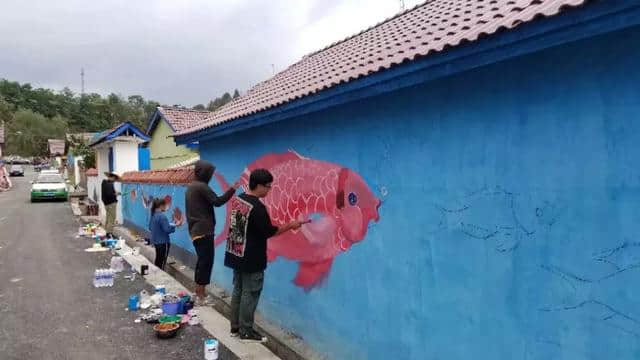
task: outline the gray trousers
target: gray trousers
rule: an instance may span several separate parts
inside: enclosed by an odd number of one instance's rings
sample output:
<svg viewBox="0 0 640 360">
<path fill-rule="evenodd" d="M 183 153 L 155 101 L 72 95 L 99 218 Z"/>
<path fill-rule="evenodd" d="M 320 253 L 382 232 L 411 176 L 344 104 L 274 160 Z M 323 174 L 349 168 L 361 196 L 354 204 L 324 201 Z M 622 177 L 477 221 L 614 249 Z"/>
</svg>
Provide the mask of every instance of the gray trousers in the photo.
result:
<svg viewBox="0 0 640 360">
<path fill-rule="evenodd" d="M 264 272 L 244 273 L 234 270 L 233 282 L 234 286 L 231 303 L 231 329 L 238 329 L 243 332 L 253 329 L 254 316 L 259 300 L 260 295 L 263 287 L 264 277 Z"/>
</svg>

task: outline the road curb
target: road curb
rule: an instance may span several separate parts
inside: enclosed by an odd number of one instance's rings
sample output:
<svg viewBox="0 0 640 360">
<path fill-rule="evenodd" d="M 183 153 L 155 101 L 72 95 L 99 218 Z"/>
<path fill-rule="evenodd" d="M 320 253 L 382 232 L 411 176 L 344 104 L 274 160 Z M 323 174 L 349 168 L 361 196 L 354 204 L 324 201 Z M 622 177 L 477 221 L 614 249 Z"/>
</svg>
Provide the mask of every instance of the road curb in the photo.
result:
<svg viewBox="0 0 640 360">
<path fill-rule="evenodd" d="M 264 345 L 275 354 L 283 360 L 325 360 L 328 358 L 319 354 L 312 349 L 304 342 L 302 338 L 293 334 L 266 320 L 257 313 L 255 322 L 256 328 L 268 338 L 268 342 Z M 179 282 L 185 287 L 191 291 L 195 290 L 194 274 L 193 270 L 178 260 L 173 259 L 174 263 L 166 265 L 165 271 Z M 130 247 L 140 247 L 140 253 L 153 263 L 155 256 L 155 249 L 141 241 L 137 241 L 135 236 L 127 227 L 119 226 L 114 229 L 114 234 L 123 238 Z M 229 320 L 231 310 L 230 303 L 231 297 L 225 290 L 212 283 L 208 288 L 208 292 L 215 299 L 213 308 Z"/>
</svg>

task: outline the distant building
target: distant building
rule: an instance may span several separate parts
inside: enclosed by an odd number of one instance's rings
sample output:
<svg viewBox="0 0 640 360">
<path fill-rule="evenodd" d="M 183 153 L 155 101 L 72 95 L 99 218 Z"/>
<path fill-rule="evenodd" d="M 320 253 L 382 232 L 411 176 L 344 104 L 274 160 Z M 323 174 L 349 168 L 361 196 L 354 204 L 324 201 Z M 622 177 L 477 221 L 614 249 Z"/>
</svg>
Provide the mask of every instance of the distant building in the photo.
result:
<svg viewBox="0 0 640 360">
<path fill-rule="evenodd" d="M 151 139 L 140 129 L 129 122 L 124 122 L 111 129 L 104 131 L 93 137 L 88 145 L 96 150 L 96 161 L 97 177 L 93 177 L 91 182 L 87 180 L 88 194 L 95 201 L 101 204 L 101 193 L 99 185 L 105 177 L 104 172 L 113 172 L 121 175 L 125 172 L 130 171 L 136 171 L 140 170 L 140 146 Z M 121 205 L 119 201 L 117 213 L 117 222 L 121 224 Z M 104 206 L 100 204 L 101 213 L 104 213 Z"/>
<path fill-rule="evenodd" d="M 191 163 L 195 162 L 199 157 L 197 143 L 192 143 L 185 145 L 176 145 L 171 136 L 175 133 L 196 126 L 212 116 L 213 112 L 193 110 L 189 109 L 174 107 L 162 107 L 158 106 L 156 110 L 150 118 L 149 125 L 147 133 L 151 138 L 149 145 L 151 165 L 151 169 L 163 169 Z"/>
</svg>

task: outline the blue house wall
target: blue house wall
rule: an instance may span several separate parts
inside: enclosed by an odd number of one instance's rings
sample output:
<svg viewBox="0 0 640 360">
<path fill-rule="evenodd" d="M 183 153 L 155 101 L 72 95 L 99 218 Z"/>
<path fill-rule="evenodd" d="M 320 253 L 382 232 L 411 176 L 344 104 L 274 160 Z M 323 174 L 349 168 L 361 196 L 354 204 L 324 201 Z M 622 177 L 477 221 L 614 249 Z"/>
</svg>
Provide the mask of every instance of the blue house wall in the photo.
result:
<svg viewBox="0 0 640 360">
<path fill-rule="evenodd" d="M 265 154 L 294 150 L 306 157 L 342 165 L 359 174 L 382 203 L 379 222 L 370 224 L 366 238 L 335 258 L 325 284 L 308 292 L 292 283 L 298 263 L 280 258 L 268 265 L 259 312 L 295 333 L 331 359 L 468 359 L 479 357 L 490 359 L 635 359 L 640 357 L 640 287 L 634 286 L 640 279 L 640 176 L 638 140 L 640 133 L 640 72 L 637 65 L 640 48 L 640 26 L 487 66 L 374 98 L 367 99 L 199 143 L 201 156 L 217 165 L 217 171 L 232 183 L 247 165 Z M 230 291 L 232 272 L 223 267 L 224 245 L 217 248 L 213 280 Z M 193 252 L 184 228 L 171 241 Z M 217 232 L 221 232 L 225 209 L 217 209 Z M 136 209 L 130 217 L 141 217 Z"/>
</svg>

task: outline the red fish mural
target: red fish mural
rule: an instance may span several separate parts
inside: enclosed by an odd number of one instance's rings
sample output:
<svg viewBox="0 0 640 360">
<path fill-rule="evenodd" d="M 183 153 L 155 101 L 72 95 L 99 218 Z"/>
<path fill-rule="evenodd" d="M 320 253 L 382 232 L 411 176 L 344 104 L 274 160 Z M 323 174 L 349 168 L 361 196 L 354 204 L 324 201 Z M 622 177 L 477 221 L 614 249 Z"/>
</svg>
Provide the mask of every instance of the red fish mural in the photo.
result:
<svg viewBox="0 0 640 360">
<path fill-rule="evenodd" d="M 169 195 L 165 195 L 164 197 L 164 201 L 167 206 L 167 208 L 170 208 L 172 203 L 172 197 Z"/>
<path fill-rule="evenodd" d="M 130 198 L 133 201 L 135 201 L 137 197 L 137 193 L 135 189 L 133 189 L 129 192 Z"/>
<path fill-rule="evenodd" d="M 177 207 L 175 207 L 173 211 L 172 218 L 174 223 L 184 222 L 183 214 L 181 210 Z"/>
<path fill-rule="evenodd" d="M 305 158 L 292 151 L 280 154 L 268 154 L 249 164 L 240 178 L 247 191 L 250 172 L 255 169 L 264 168 L 270 171 L 274 177 L 271 191 L 268 196 L 262 199 L 275 225 L 281 225 L 294 220 L 312 220 L 312 222 L 304 225 L 298 230 L 284 233 L 269 240 L 267 252 L 269 262 L 280 256 L 299 262 L 299 269 L 294 279 L 295 284 L 308 290 L 322 283 L 328 274 L 335 257 L 363 239 L 366 235 L 369 223 L 379 221 L 378 211 L 381 201 L 376 198 L 363 179 L 354 171 L 333 163 Z M 227 222 L 223 231 L 216 239 L 216 246 L 227 239 L 231 207 L 227 206 Z M 221 175 L 215 174 L 224 189 L 228 189 L 228 184 Z"/>
</svg>

